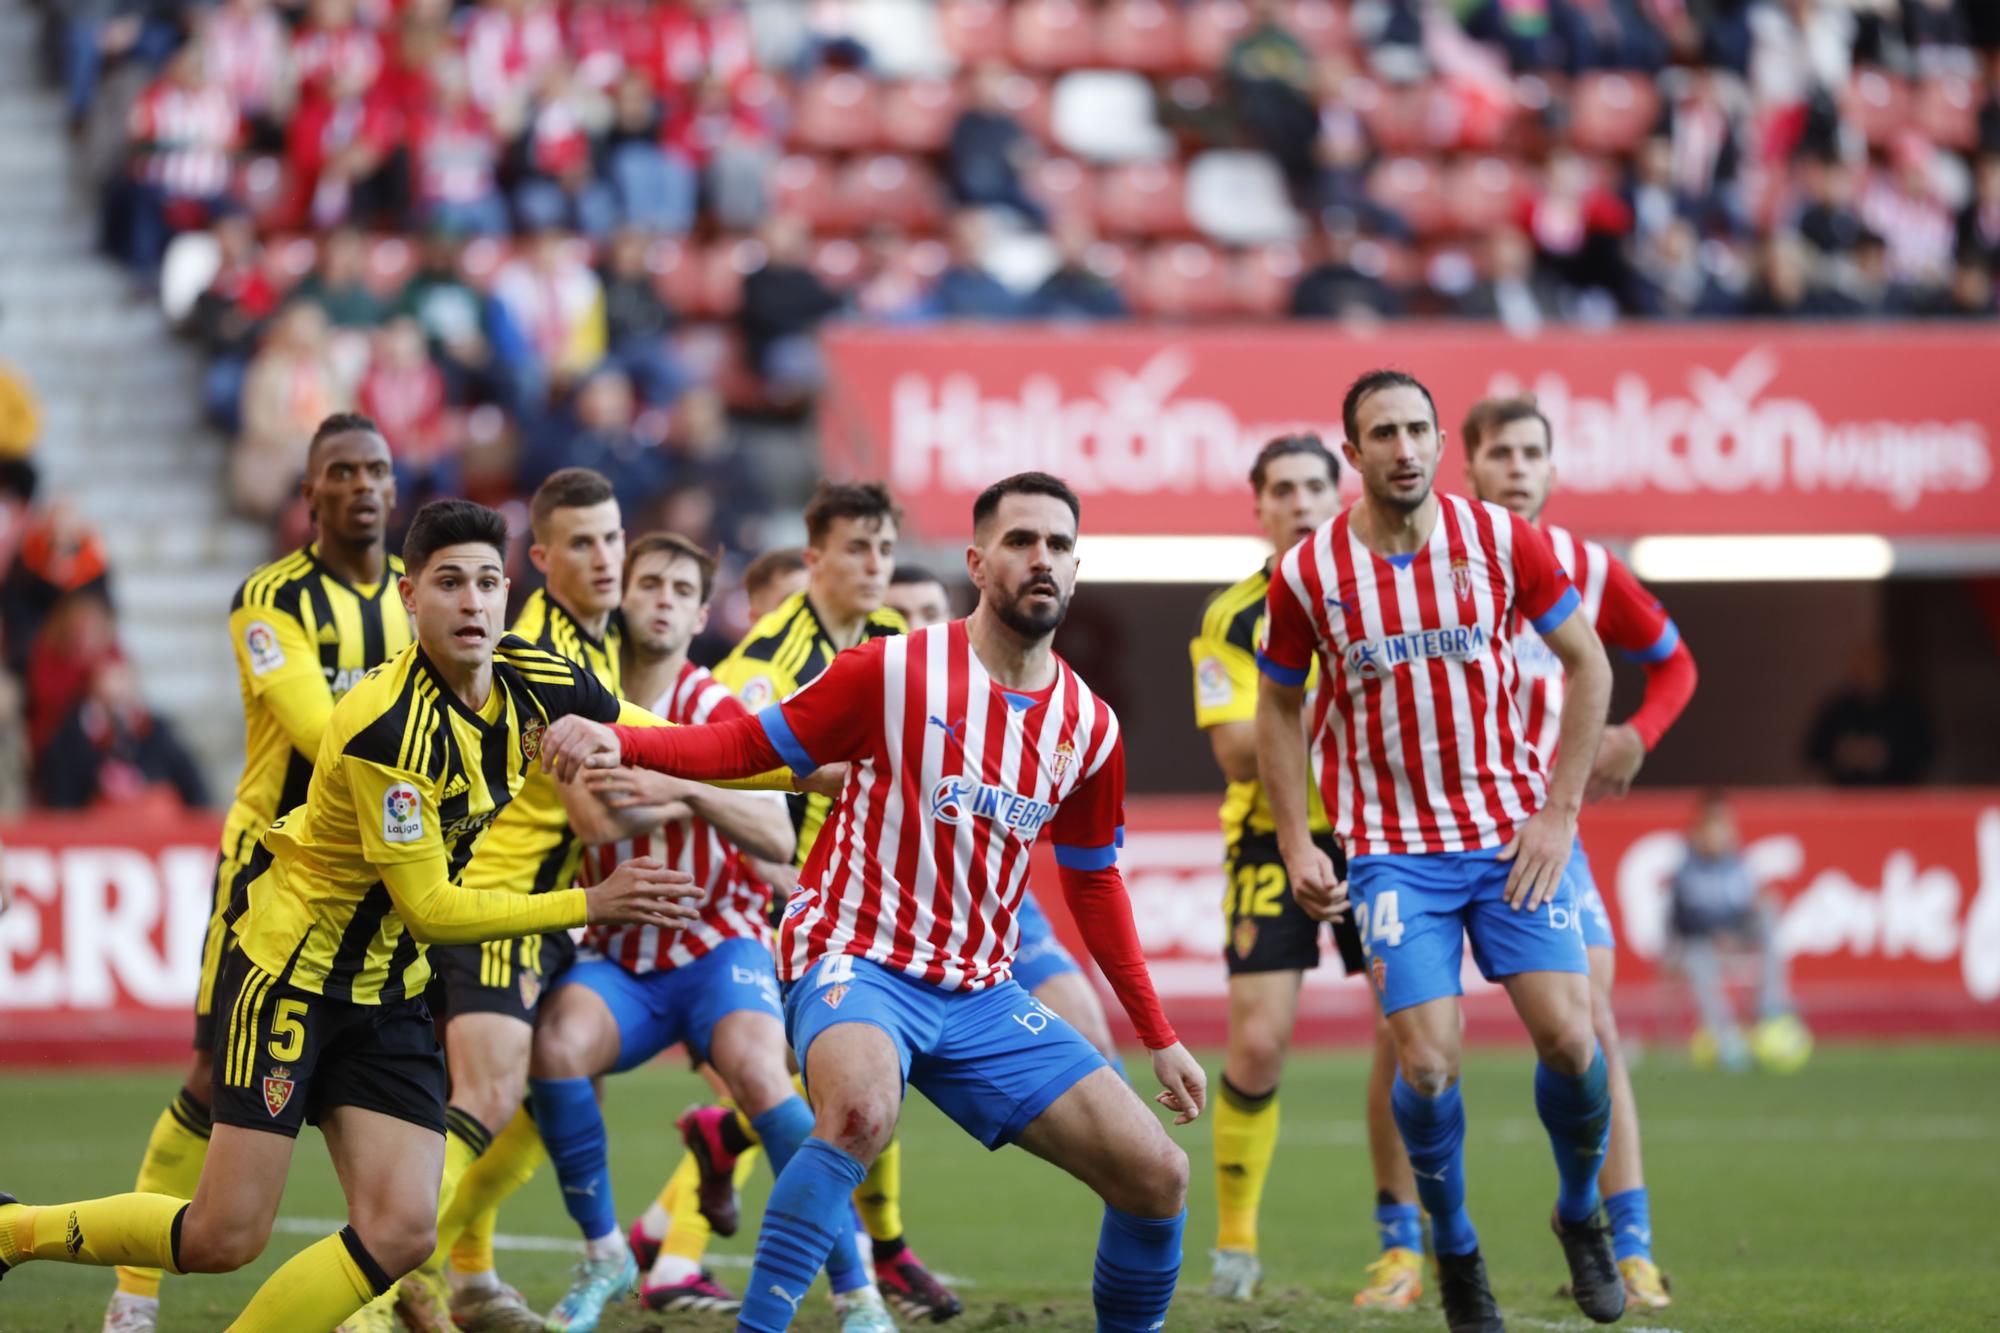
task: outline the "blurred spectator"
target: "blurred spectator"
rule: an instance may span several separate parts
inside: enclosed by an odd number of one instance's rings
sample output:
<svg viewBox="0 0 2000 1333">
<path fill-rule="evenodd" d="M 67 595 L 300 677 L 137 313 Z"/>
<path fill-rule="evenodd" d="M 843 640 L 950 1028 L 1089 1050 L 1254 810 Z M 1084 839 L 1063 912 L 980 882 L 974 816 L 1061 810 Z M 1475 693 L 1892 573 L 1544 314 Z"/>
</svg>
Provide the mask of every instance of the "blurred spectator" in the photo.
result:
<svg viewBox="0 0 2000 1333">
<path fill-rule="evenodd" d="M 1874 174 L 1863 190 L 1857 210 L 1864 223 L 1887 240 L 1891 270 L 1898 279 L 1927 288 L 1940 288 L 1946 283 L 1955 237 L 1954 221 L 1942 201 L 1931 172 L 1932 147 L 1920 134 L 1910 130 L 1897 137 L 1887 166 Z"/>
<path fill-rule="evenodd" d="M 471 100 L 466 73 L 459 62 L 446 60 L 435 65 L 424 108 L 411 125 L 414 203 L 419 217 L 431 228 L 478 235 L 500 236 L 508 232 L 511 220 L 498 186 L 500 151 L 495 129 L 484 112 Z"/>
<path fill-rule="evenodd" d="M 555 228 L 577 230 L 597 240 L 609 235 L 618 218 L 617 197 L 609 185 L 597 178 L 592 134 L 609 123 L 609 102 L 576 81 L 566 60 L 554 62 L 544 75 L 532 101 L 526 127 L 512 149 L 517 181 L 513 195 L 515 211 L 523 230 Z"/>
<path fill-rule="evenodd" d="M 646 69 L 661 88 L 691 85 L 705 74 L 731 85 L 753 72 L 755 57 L 748 20 L 739 0 L 681 0 L 678 4 L 652 6 L 652 25 L 646 37 Z"/>
<path fill-rule="evenodd" d="M 1851 313 L 1857 318 L 1885 318 L 1904 317 L 1917 313 L 1922 303 L 1919 294 L 1894 278 L 1889 267 L 1886 242 L 1878 235 L 1864 229 L 1857 238 L 1839 279 L 1840 290 L 1851 304 Z"/>
<path fill-rule="evenodd" d="M 1385 279 L 1387 264 L 1382 245 L 1362 235 L 1353 217 L 1330 209 L 1320 232 L 1320 256 L 1317 263 L 1298 277 L 1289 299 L 1289 314 L 1295 318 L 1346 319 L 1396 315 L 1402 312 L 1402 298 Z"/>
<path fill-rule="evenodd" d="M 1846 313 L 1846 307 L 1838 295 L 1814 279 L 1812 253 L 1795 232 L 1776 232 L 1765 238 L 1761 244 L 1756 273 L 1746 293 L 1740 315 L 1754 319 L 1831 319 Z"/>
<path fill-rule="evenodd" d="M 495 348 L 525 403 L 569 386 L 598 365 L 605 355 L 607 337 L 604 293 L 598 278 L 577 248 L 559 231 L 540 231 L 528 238 L 522 250 L 500 270 L 493 281 L 493 300 L 505 319 L 507 338 L 495 337 Z"/>
<path fill-rule="evenodd" d="M 1738 197 L 1740 173 L 1744 158 L 1744 125 L 1748 114 L 1740 84 L 1713 69 L 1698 69 L 1678 84 L 1663 106 L 1660 130 L 1670 146 L 1669 171 L 1678 199 L 1704 229 L 1738 229 L 1744 225 L 1743 207 Z"/>
<path fill-rule="evenodd" d="M 207 790 L 197 764 L 169 722 L 147 709 L 139 693 L 137 673 L 129 664 L 115 658 L 96 664 L 87 695 L 76 705 L 41 755 L 40 784 L 45 803 L 56 809 L 114 808 L 131 813 L 146 807 L 199 809 L 207 804 Z"/>
<path fill-rule="evenodd" d="M 554 422 L 530 447 L 520 479 L 522 491 L 530 491 L 553 472 L 565 467 L 588 467 L 599 471 L 610 481 L 624 514 L 644 516 L 673 481 L 671 466 L 651 421 L 642 429 L 632 382 L 622 371 L 606 368 L 593 373 L 578 386 L 573 406 L 574 420 Z"/>
<path fill-rule="evenodd" d="M 1969 252 L 1960 256 L 1954 264 L 1948 286 L 1943 290 L 1935 293 L 1919 308 L 1919 312 L 1940 319 L 1965 320 L 1989 320 L 1996 314 L 1993 277 L 1987 260 L 1983 256 Z"/>
<path fill-rule="evenodd" d="M 8 671 L 0 670 L 0 817 L 12 818 L 20 815 L 30 802 L 31 755 L 28 743 L 25 693 L 18 679 Z"/>
<path fill-rule="evenodd" d="M 857 313 L 871 320 L 897 322 L 924 317 L 927 291 L 910 258 L 910 242 L 901 228 L 893 224 L 877 222 L 869 227 L 862 238 L 864 264 L 861 278 L 854 289 L 853 300 Z"/>
<path fill-rule="evenodd" d="M 86 594 L 104 600 L 108 595 L 107 563 L 98 532 L 67 499 L 58 497 L 39 510 L 23 511 L 17 541 L 0 588 L 0 628 L 4 629 L 7 664 L 18 673 L 26 666 L 30 651 L 59 604 L 69 597 Z M 9 486 L 9 490 L 32 489 L 31 471 L 25 486 Z"/>
<path fill-rule="evenodd" d="M 962 209 L 951 217 L 949 235 L 951 262 L 932 287 L 928 303 L 931 312 L 944 318 L 1002 320 L 1019 317 L 1023 312 L 1022 303 L 983 266 L 987 239 L 985 218 L 975 209 Z"/>
<path fill-rule="evenodd" d="M 1965 206 L 1956 221 L 1955 251 L 1962 257 L 1969 253 L 1983 257 L 1990 268 L 2000 266 L 2000 153 L 1989 153 L 1980 157 L 1977 165 L 1973 198 Z"/>
<path fill-rule="evenodd" d="M 712 519 L 715 536 L 735 554 L 748 554 L 764 547 L 759 520 L 770 507 L 770 487 L 761 473 L 769 472 L 733 427 L 722 394 L 709 386 L 699 386 L 688 391 L 675 405 L 665 444 L 673 462 L 674 484 L 679 489 L 693 488 L 706 493 L 715 504 Z"/>
<path fill-rule="evenodd" d="M 33 753 L 39 756 L 88 689 L 95 670 L 104 662 L 122 657 L 112 613 L 100 582 L 69 589 L 56 599 L 30 642 L 25 642 L 24 675 L 27 697 L 28 741 Z"/>
<path fill-rule="evenodd" d="M 245 122 L 251 143 L 271 146 L 282 142 L 281 121 L 290 109 L 289 55 L 286 28 L 268 0 L 224 0 L 200 14 L 198 32 L 217 84 L 230 95 Z"/>
<path fill-rule="evenodd" d="M 1550 152 L 1541 189 L 1522 204 L 1520 222 L 1533 241 L 1544 265 L 1568 288 L 1579 293 L 1599 292 L 1623 299 L 1629 292 L 1628 273 L 1621 242 L 1632 228 L 1632 215 L 1626 203 L 1594 179 L 1592 165 L 1571 149 L 1559 146 Z"/>
<path fill-rule="evenodd" d="M 766 263 L 744 278 L 738 321 L 743 334 L 749 363 L 777 402 L 794 407 L 819 388 L 824 371 L 814 337 L 821 323 L 841 307 L 841 299 L 807 266 L 809 234 L 804 222 L 794 214 L 774 215 L 762 229 Z"/>
<path fill-rule="evenodd" d="M 564 36 L 557 6 L 548 0 L 482 0 L 463 16 L 462 41 L 473 100 L 510 137 L 526 123 L 529 99 L 552 68 L 564 58 Z"/>
<path fill-rule="evenodd" d="M 1652 7 L 1643 0 L 1550 0 L 1551 11 L 1564 22 L 1569 50 L 1569 73 L 1591 70 L 1627 70 L 1654 74 L 1666 65 L 1671 54 L 1668 39 L 1656 21 Z"/>
<path fill-rule="evenodd" d="M 348 223 L 402 227 L 410 207 L 409 161 L 404 120 L 391 106 L 369 95 L 374 75 L 371 65 L 351 60 L 331 64 L 318 95 L 304 97 L 290 124 L 286 149 L 292 195 L 289 214 L 295 223 L 308 222 L 317 230 Z"/>
<path fill-rule="evenodd" d="M 24 459 L 32 452 L 40 433 L 40 409 L 35 395 L 25 375 L 12 367 L 0 362 L 0 460 L 11 462 Z M 0 568 L 4 568 L 4 560 L 0 560 Z"/>
<path fill-rule="evenodd" d="M 367 239 L 359 229 L 345 225 L 329 232 L 320 242 L 315 267 L 287 295 L 286 302 L 305 301 L 317 305 L 333 327 L 362 330 L 378 325 L 388 314 L 387 304 L 367 283 Z"/>
<path fill-rule="evenodd" d="M 1877 645 L 1868 642 L 1856 649 L 1841 687 L 1820 706 L 1809 731 L 1805 757 L 1826 781 L 1838 786 L 1908 786 L 1924 781 L 1933 755 L 1933 728 L 1920 697 L 1892 681 L 1885 654 Z"/>
<path fill-rule="evenodd" d="M 1537 276 L 1532 245 L 1526 234 L 1514 227 L 1501 227 L 1492 232 L 1487 245 L 1484 276 L 1458 300 L 1457 314 L 1470 319 L 1495 320 L 1516 336 L 1533 336 L 1556 317 L 1558 304 L 1553 285 Z"/>
<path fill-rule="evenodd" d="M 286 304 L 270 324 L 246 373 L 241 410 L 241 428 L 232 460 L 234 499 L 245 513 L 266 520 L 274 520 L 293 498 L 297 480 L 303 471 L 306 445 L 320 420 L 351 405 L 328 355 L 329 324 L 320 305 L 297 299 Z"/>
<path fill-rule="evenodd" d="M 1795 230 L 1824 257 L 1843 256 L 1855 246 L 1866 229 L 1855 207 L 1855 179 L 1852 171 L 1843 161 L 1809 156 L 1800 163 L 1798 177 L 1806 200 L 1793 225 Z"/>
<path fill-rule="evenodd" d="M 1008 110 L 1004 91 L 1011 71 L 1000 61 L 984 61 L 978 67 L 971 82 L 971 97 L 953 126 L 946 152 L 947 171 L 954 195 L 962 205 L 1007 208 L 1037 230 L 1048 228 L 1048 215 L 1042 204 L 1031 196 L 1025 181 L 1041 154 L 1036 144 Z"/>
<path fill-rule="evenodd" d="M 202 383 L 205 416 L 219 428 L 233 434 L 238 427 L 244 373 L 265 326 L 279 303 L 279 292 L 266 267 L 251 218 L 233 208 L 217 217 L 210 229 L 219 249 L 218 267 L 207 288 L 196 299 L 187 324 L 211 358 Z"/>
<path fill-rule="evenodd" d="M 1572 49 L 1567 12 L 1560 7 L 1560 0 L 1475 0 L 1462 9 L 1462 21 L 1467 34 L 1479 40 L 1496 44 L 1504 51 L 1511 68 L 1517 73 L 1547 73 L 1568 71 L 1572 66 Z"/>
<path fill-rule="evenodd" d="M 1632 217 L 1632 244 L 1639 246 L 1660 235 L 1678 219 L 1695 215 L 1695 211 L 1679 190 L 1672 173 L 1672 143 L 1664 136 L 1651 136 L 1641 143 L 1634 157 L 1630 178 L 1626 191 L 1626 203 Z"/>
<path fill-rule="evenodd" d="M 127 127 L 130 155 L 128 180 L 112 196 L 107 224 L 108 246 L 143 276 L 156 271 L 171 235 L 203 225 L 230 191 L 234 154 L 241 137 L 240 119 L 231 97 L 209 76 L 203 46 L 191 39 L 174 52 L 161 76 L 146 88 L 132 108 Z"/>
<path fill-rule="evenodd" d="M 1749 78 L 1756 103 L 1764 117 L 1765 155 L 1773 159 L 1782 158 L 1803 134 L 1811 98 L 1838 94 L 1848 86 L 1854 35 L 1853 14 L 1841 0 L 1763 0 L 1748 7 L 1747 14 L 1752 41 Z"/>
<path fill-rule="evenodd" d="M 375 335 L 373 355 L 357 396 L 359 409 L 377 423 L 391 448 L 400 505 L 412 509 L 429 497 L 463 494 L 456 458 L 458 441 L 451 438 L 444 376 L 429 358 L 422 327 L 408 314 L 391 318 Z"/>
<path fill-rule="evenodd" d="M 385 51 L 375 30 L 361 21 L 355 0 L 308 0 L 304 21 L 295 29 L 291 44 L 292 75 L 297 83 L 301 108 L 316 102 L 336 100 L 350 90 L 367 91 L 382 71 Z"/>
<path fill-rule="evenodd" d="M 448 398 L 455 403 L 493 400 L 499 393 L 494 381 L 493 353 L 485 329 L 484 299 L 463 277 L 461 267 L 464 242 L 448 228 L 434 228 L 423 240 L 420 261 L 396 301 L 396 312 L 414 317 L 424 332 L 430 352 L 444 374 Z"/>
<path fill-rule="evenodd" d="M 655 238 L 639 228 L 627 227 L 619 230 L 607 247 L 599 276 L 605 295 L 608 355 L 610 360 L 629 376 L 644 402 L 656 406 L 670 403 L 682 389 L 685 378 L 675 363 L 669 343 L 678 321 L 675 313 L 660 294 L 648 261 L 648 251 Z"/>
<path fill-rule="evenodd" d="M 167 0 L 69 0 L 63 6 L 58 39 L 67 113 L 72 130 L 80 128 L 86 117 L 105 63 L 129 57 L 151 65 L 166 59 L 182 38 L 175 18 L 179 6 Z"/>
<path fill-rule="evenodd" d="M 1060 224 L 1054 233 L 1060 258 L 1057 266 L 1028 299 L 1028 313 L 1043 319 L 1100 320 L 1128 318 L 1130 312 L 1120 291 L 1090 266 L 1089 255 L 1097 239 L 1086 222 L 1077 219 Z"/>
<path fill-rule="evenodd" d="M 1237 122 L 1246 137 L 1277 159 L 1288 180 L 1300 191 L 1310 187 L 1314 170 L 1314 142 L 1319 114 L 1314 98 L 1315 71 L 1312 58 L 1299 40 L 1284 26 L 1281 0 L 1254 0 L 1252 23 L 1226 54 L 1222 73 Z"/>
<path fill-rule="evenodd" d="M 711 75 L 694 81 L 689 92 L 681 95 L 667 124 L 665 139 L 668 150 L 699 172 L 708 209 L 722 227 L 748 230 L 763 220 L 767 205 L 766 181 L 780 154 L 776 134 L 758 107 L 745 94 L 745 87 Z"/>
<path fill-rule="evenodd" d="M 684 235 L 693 227 L 698 199 L 698 185 L 694 167 L 686 157 L 666 152 L 662 145 L 663 123 L 659 101 L 644 73 L 629 69 L 618 79 L 613 94 L 613 118 L 601 148 L 603 173 L 615 192 L 622 218 L 630 225 L 665 234 Z"/>
<path fill-rule="evenodd" d="M 1671 880 L 1669 922 L 1674 951 L 1692 993 L 1703 1028 L 1696 1039 L 1697 1057 L 1717 1059 L 1725 1069 L 1746 1068 L 1751 1054 L 1726 991 L 1719 945 L 1730 943 L 1755 951 L 1758 961 L 1757 1015 L 1760 1026 L 1797 1022 L 1786 978 L 1786 963 L 1778 941 L 1774 913 L 1762 899 L 1759 882 L 1740 847 L 1733 816 L 1719 792 L 1704 797 L 1688 836 L 1687 856 Z"/>
<path fill-rule="evenodd" d="M 1971 32 L 1964 11 L 1977 8 L 1991 8 L 1991 0 L 1968 0 L 1961 9 L 1961 0 L 1902 0 L 1903 39 L 1909 51 L 1913 74 L 1919 78 L 1934 78 L 1944 74 L 1969 75 L 1976 71 L 1977 62 L 1971 47 Z"/>
</svg>

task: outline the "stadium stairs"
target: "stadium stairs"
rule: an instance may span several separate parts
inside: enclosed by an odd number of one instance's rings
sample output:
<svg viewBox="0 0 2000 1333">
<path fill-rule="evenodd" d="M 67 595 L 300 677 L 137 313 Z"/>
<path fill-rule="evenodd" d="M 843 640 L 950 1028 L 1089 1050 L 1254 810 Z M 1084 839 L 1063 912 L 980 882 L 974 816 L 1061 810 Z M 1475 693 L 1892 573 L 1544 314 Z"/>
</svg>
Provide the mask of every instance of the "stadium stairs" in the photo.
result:
<svg viewBox="0 0 2000 1333">
<path fill-rule="evenodd" d="M 38 19 L 24 0 L 0 0 L 0 181 L 8 182 L 0 212 L 0 358 L 26 376 L 42 406 L 42 432 L 36 455 L 43 497 L 70 496 L 103 533 L 124 646 L 140 673 L 149 703 L 178 724 L 222 798 L 241 763 L 242 722 L 225 628 L 229 598 L 248 569 L 270 557 L 269 532 L 232 516 L 226 497 L 227 442 L 202 420 L 199 399 L 201 363 L 194 349 L 176 340 L 156 301 L 145 299 L 119 265 L 95 252 L 96 192 L 80 179 L 58 96 L 38 69 Z"/>
</svg>

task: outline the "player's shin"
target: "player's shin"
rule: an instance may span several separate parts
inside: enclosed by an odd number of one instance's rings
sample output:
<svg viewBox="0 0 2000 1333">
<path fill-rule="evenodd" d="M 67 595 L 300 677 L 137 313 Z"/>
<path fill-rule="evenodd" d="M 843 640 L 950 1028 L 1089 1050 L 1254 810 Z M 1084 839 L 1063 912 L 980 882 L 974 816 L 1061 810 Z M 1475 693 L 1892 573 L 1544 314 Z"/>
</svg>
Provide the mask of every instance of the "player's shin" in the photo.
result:
<svg viewBox="0 0 2000 1333">
<path fill-rule="evenodd" d="M 320 1333 L 334 1328 L 367 1303 L 389 1292 L 394 1280 L 370 1254 L 351 1225 L 296 1254 L 269 1277 L 229 1328 L 229 1333 Z"/>
<path fill-rule="evenodd" d="M 1182 1238 L 1186 1217 L 1185 1208 L 1175 1217 L 1162 1219 L 1140 1218 L 1106 1205 L 1101 1227 L 1092 1287 L 1098 1330 L 1139 1331 L 1161 1328 L 1176 1287 L 1182 1260 Z"/>
<path fill-rule="evenodd" d="M 201 1174 L 211 1132 L 209 1107 L 182 1087 L 160 1115 L 153 1128 L 135 1185 L 135 1191 L 191 1199 Z M 159 1268 L 119 1266 L 117 1288 L 123 1294 L 156 1298 L 162 1273 Z"/>
<path fill-rule="evenodd" d="M 905 1248 L 903 1238 L 904 1227 L 900 1207 L 902 1187 L 900 1141 L 892 1137 L 871 1165 L 861 1187 L 855 1194 L 854 1202 L 871 1243 L 875 1262 L 879 1264 L 889 1262 Z"/>
<path fill-rule="evenodd" d="M 1221 1080 L 1221 1095 L 1213 1105 L 1218 1236 L 1217 1248 L 1255 1254 L 1257 1247 L 1257 1221 L 1262 1195 L 1274 1155 L 1280 1120 L 1276 1087 L 1261 1094 L 1248 1094 L 1239 1089 L 1224 1075 Z"/>
<path fill-rule="evenodd" d="M 1456 1082 L 1433 1097 L 1424 1097 L 1398 1074 L 1392 1087 L 1391 1106 L 1416 1178 L 1419 1198 L 1432 1219 L 1434 1244 L 1439 1255 L 1465 1255 L 1478 1250 L 1478 1238 L 1466 1209 L 1466 1184 L 1463 1156 L 1465 1121 L 1463 1103 Z"/>
<path fill-rule="evenodd" d="M 825 1140 L 808 1138 L 781 1170 L 760 1226 L 752 1273 L 740 1315 L 739 1328 L 769 1333 L 787 1328 L 820 1269 L 839 1242 L 841 1231 L 850 1225 L 850 1196 L 866 1174 L 862 1162 Z"/>
<path fill-rule="evenodd" d="M 809 1137 L 813 1127 L 813 1113 L 801 1097 L 793 1096 L 751 1120 L 751 1125 L 771 1160 L 773 1170 L 780 1178 Z M 838 1295 L 868 1287 L 871 1281 L 861 1256 L 854 1209 L 842 1208 L 835 1232 L 836 1238 L 824 1260 L 832 1290 Z"/>
<path fill-rule="evenodd" d="M 527 1183 L 546 1155 L 533 1117 L 523 1110 L 516 1113 L 483 1154 L 463 1174 L 450 1198 L 440 1200 L 438 1229 L 439 1257 L 448 1253 L 454 1273 L 491 1273 L 494 1218 L 498 1203 Z"/>
<path fill-rule="evenodd" d="M 1604 1055 L 1599 1047 L 1582 1075 L 1561 1075 L 1545 1063 L 1538 1063 L 1535 1078 L 1535 1105 L 1549 1136 L 1559 1176 L 1557 1216 L 1567 1224 L 1592 1218 L 1600 1206 L 1597 1179 L 1608 1143 L 1611 1119 L 1611 1099 Z"/>
<path fill-rule="evenodd" d="M 0 1203 L 0 1271 L 35 1259 L 98 1266 L 127 1265 L 183 1272 L 179 1262 L 181 1220 L 189 1201 L 167 1195 L 130 1193 L 74 1203 L 37 1206 L 20 1205 L 9 1198 Z"/>
<path fill-rule="evenodd" d="M 605 1241 L 614 1249 L 622 1249 L 608 1163 L 608 1134 L 589 1078 L 535 1079 L 530 1080 L 530 1096 L 546 1150 L 555 1167 L 562 1190 L 564 1205 L 594 1250 Z"/>
</svg>

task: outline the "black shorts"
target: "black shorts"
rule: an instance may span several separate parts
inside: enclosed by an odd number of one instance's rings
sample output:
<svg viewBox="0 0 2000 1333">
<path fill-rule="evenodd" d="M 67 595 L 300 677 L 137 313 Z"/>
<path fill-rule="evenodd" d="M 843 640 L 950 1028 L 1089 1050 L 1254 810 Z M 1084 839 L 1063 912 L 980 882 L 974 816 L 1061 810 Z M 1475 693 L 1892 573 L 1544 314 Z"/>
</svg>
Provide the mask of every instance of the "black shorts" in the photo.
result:
<svg viewBox="0 0 2000 1333">
<path fill-rule="evenodd" d="M 566 930 L 541 935 L 463 945 L 433 946 L 427 951 L 436 980 L 430 993 L 440 997 L 440 1017 L 445 1021 L 464 1013 L 497 1013 L 532 1024 L 539 1001 L 553 983 L 574 961 L 577 946 Z"/>
<path fill-rule="evenodd" d="M 1319 932 L 1323 924 L 1310 916 L 1294 899 L 1274 833 L 1245 834 L 1233 848 L 1225 864 L 1225 959 L 1230 975 L 1317 968 L 1320 958 Z M 1327 925 L 1348 975 L 1366 971 L 1366 958 L 1351 914 Z M 1345 851 L 1331 834 L 1315 835 L 1315 843 L 1332 858 L 1337 876 L 1346 877 Z"/>
<path fill-rule="evenodd" d="M 240 949 L 233 949 L 224 962 L 224 992 L 230 999 L 213 1054 L 212 1111 L 214 1122 L 296 1136 L 302 1124 L 317 1123 L 332 1108 L 353 1105 L 444 1133 L 447 1071 L 429 1010 L 420 998 L 361 1005 L 300 990 L 257 967 Z"/>
</svg>

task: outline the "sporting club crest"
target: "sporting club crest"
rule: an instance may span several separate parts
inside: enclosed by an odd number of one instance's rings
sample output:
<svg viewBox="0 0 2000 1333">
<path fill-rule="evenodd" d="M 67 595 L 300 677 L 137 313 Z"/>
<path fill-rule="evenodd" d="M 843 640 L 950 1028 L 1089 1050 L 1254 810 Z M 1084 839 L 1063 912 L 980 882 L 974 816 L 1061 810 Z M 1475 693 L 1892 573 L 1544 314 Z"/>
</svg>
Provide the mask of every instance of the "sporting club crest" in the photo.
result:
<svg viewBox="0 0 2000 1333">
<path fill-rule="evenodd" d="M 520 741 L 524 760 L 531 764 L 535 762 L 539 755 L 546 726 L 539 717 L 530 717 L 523 720 L 520 730 Z"/>
<path fill-rule="evenodd" d="M 262 1081 L 262 1090 L 265 1104 L 270 1117 L 277 1118 L 288 1104 L 295 1088 L 295 1081 L 289 1068 L 284 1066 L 274 1066 Z"/>
<path fill-rule="evenodd" d="M 1462 557 L 1452 559 L 1450 566 L 1450 577 L 1455 594 L 1459 600 L 1469 600 L 1472 593 L 1472 573 L 1469 562 Z"/>
<path fill-rule="evenodd" d="M 1051 763 L 1054 781 L 1059 785 L 1076 760 L 1076 749 L 1070 740 L 1063 740 L 1058 744 L 1053 753 Z"/>
<path fill-rule="evenodd" d="M 845 984 L 835 984 L 829 988 L 821 998 L 831 1008 L 838 1008 L 849 991 L 849 987 Z"/>
</svg>

